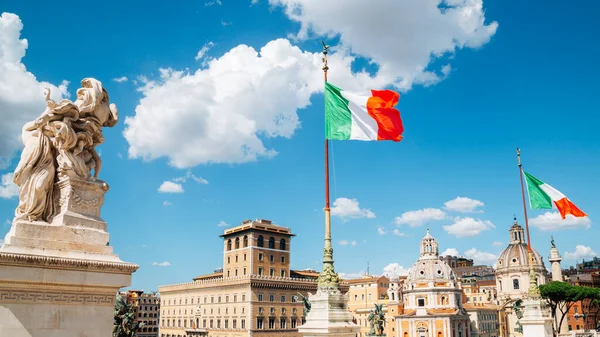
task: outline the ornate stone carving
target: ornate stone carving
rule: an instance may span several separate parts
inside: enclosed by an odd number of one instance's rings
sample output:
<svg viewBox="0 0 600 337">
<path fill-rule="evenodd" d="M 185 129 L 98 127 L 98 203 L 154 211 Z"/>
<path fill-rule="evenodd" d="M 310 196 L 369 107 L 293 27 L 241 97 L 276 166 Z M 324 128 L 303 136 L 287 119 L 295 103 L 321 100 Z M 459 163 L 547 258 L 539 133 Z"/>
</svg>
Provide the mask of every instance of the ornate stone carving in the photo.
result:
<svg viewBox="0 0 600 337">
<path fill-rule="evenodd" d="M 14 173 L 14 181 L 19 187 L 19 204 L 15 212 L 15 220 L 50 222 L 53 217 L 69 198 L 54 187 L 54 182 L 70 178 L 77 178 L 82 181 L 96 181 L 101 167 L 101 159 L 95 149 L 96 146 L 103 143 L 102 127 L 113 127 L 118 121 L 118 112 L 115 104 L 109 104 L 108 94 L 100 82 L 92 78 L 87 78 L 81 81 L 82 88 L 77 90 L 77 100 L 73 102 L 66 100 L 57 103 L 50 99 L 50 91 L 46 93 L 46 110 L 36 120 L 26 123 L 22 130 L 22 138 L 24 146 L 20 161 Z M 103 201 L 95 201 L 75 192 L 74 204 L 86 208 L 99 209 Z M 58 198 L 53 197 L 55 193 L 61 193 Z"/>
<path fill-rule="evenodd" d="M 0 290 L 0 303 L 37 304 L 68 304 L 112 306 L 114 305 L 114 296 L 101 294 L 85 293 L 84 294 L 78 293 L 47 292 L 35 291 L 13 290 Z"/>
<path fill-rule="evenodd" d="M 64 269 L 76 269 L 74 270 L 84 269 L 88 271 L 95 271 L 113 273 L 131 274 L 137 270 L 139 266 L 134 264 L 123 262 L 110 262 L 90 260 L 86 260 L 62 258 L 48 256 L 5 253 L 0 252 L 0 266 L 5 265 L 9 265 L 38 267 Z"/>
</svg>

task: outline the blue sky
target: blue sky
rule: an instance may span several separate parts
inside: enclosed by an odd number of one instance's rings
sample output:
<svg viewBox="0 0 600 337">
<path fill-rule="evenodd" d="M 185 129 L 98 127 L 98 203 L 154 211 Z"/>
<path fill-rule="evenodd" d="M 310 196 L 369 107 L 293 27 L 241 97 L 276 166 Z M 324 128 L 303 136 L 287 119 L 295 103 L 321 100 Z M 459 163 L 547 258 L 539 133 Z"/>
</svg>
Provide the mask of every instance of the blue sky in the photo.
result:
<svg viewBox="0 0 600 337">
<path fill-rule="evenodd" d="M 5 122 L 0 127 L 1 176 L 9 178 L 18 161 L 20 126 L 43 112 L 43 87 L 51 84 L 55 97 L 73 95 L 83 77 L 94 77 L 102 81 L 120 112 L 119 125 L 104 130 L 106 141 L 100 148 L 104 166 L 99 177 L 111 185 L 101 214 L 111 233 L 111 244 L 123 260 L 140 264 L 131 286 L 151 290 L 162 284 L 185 282 L 222 265 L 221 224 L 237 225 L 244 219 L 265 218 L 292 229 L 297 236 L 292 241 L 292 268 L 320 268 L 324 215 L 322 74 L 319 70 L 320 41 L 325 38 L 332 46 L 330 81 L 343 88 L 356 91 L 388 87 L 401 91 L 399 107 L 406 129 L 401 143 L 345 141 L 333 143 L 331 203 L 339 198 L 333 222 L 336 269 L 348 275 L 364 272 L 369 261 L 371 273 L 380 273 L 397 262 L 399 270 L 410 268 L 418 256 L 418 244 L 428 224 L 443 250 L 450 249 L 490 265 L 506 244 L 514 213 L 522 224 L 523 216 L 515 148 L 521 147 L 525 170 L 563 192 L 590 217 L 561 221 L 541 210 L 529 211 L 533 246 L 547 258 L 552 234 L 568 266 L 599 251 L 597 226 L 600 153 L 596 126 L 600 123 L 597 80 L 599 76 L 596 14 L 598 5 L 587 1 L 571 7 L 563 3 L 462 0 L 444 2 L 415 0 L 385 1 L 373 5 L 364 0 L 349 8 L 337 0 L 322 6 L 314 0 L 193 1 L 132 3 L 108 1 L 93 9 L 86 3 L 39 3 L 31 7 L 20 1 L 3 2 L 0 14 L 0 115 Z M 0 188 L 1 236 L 8 231 L 17 201 L 7 178 Z M 165 182 L 171 193 L 159 192 Z M 19 39 L 27 39 L 26 51 Z"/>
</svg>

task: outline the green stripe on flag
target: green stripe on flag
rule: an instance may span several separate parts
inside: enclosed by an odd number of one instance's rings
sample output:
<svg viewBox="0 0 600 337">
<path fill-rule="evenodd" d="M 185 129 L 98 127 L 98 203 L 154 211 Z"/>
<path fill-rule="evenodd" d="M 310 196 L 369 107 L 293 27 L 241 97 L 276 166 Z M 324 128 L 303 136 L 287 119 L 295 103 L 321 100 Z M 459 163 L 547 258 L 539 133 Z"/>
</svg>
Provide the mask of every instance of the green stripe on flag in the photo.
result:
<svg viewBox="0 0 600 337">
<path fill-rule="evenodd" d="M 325 133 L 326 139 L 347 140 L 350 138 L 351 130 L 351 113 L 348 107 L 348 101 L 341 94 L 341 89 L 327 82 L 325 84 Z"/>
<path fill-rule="evenodd" d="M 545 183 L 531 175 L 523 171 L 524 175 L 525 175 L 530 203 L 530 207 L 533 209 L 552 209 L 552 201 L 550 197 L 539 187 Z"/>
</svg>

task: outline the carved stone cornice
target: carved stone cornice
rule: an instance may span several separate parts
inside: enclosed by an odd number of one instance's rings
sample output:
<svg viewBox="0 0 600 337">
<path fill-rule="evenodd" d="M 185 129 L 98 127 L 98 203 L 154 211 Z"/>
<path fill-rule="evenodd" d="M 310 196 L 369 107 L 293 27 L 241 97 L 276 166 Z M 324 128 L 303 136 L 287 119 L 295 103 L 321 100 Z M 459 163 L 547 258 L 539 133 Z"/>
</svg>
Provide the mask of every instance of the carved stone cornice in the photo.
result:
<svg viewBox="0 0 600 337">
<path fill-rule="evenodd" d="M 38 268 L 60 269 L 63 270 L 94 271 L 106 273 L 126 274 L 130 275 L 140 267 L 135 264 L 124 262 L 116 262 L 92 260 L 65 258 L 49 256 L 20 254 L 0 252 L 0 266 L 18 266 Z"/>
</svg>

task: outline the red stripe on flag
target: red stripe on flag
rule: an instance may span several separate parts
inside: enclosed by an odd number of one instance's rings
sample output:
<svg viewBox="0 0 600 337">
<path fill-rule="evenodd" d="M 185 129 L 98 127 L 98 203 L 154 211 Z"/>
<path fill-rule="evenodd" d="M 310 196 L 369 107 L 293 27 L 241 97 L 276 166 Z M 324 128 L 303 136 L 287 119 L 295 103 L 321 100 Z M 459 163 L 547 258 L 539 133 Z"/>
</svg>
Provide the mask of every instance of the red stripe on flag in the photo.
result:
<svg viewBox="0 0 600 337">
<path fill-rule="evenodd" d="M 570 214 L 576 217 L 585 217 L 587 214 L 584 213 L 567 198 L 566 197 L 559 200 L 555 201 L 554 202 L 561 215 L 562 219 L 565 219 L 566 215 Z"/>
<path fill-rule="evenodd" d="M 398 102 L 400 95 L 396 92 L 389 90 L 371 90 L 372 96 L 367 101 L 367 109 L 370 116 L 375 119 L 378 125 L 378 140 L 392 140 L 397 142 L 401 140 L 404 129 L 399 110 L 395 109 L 394 107 Z"/>
</svg>

